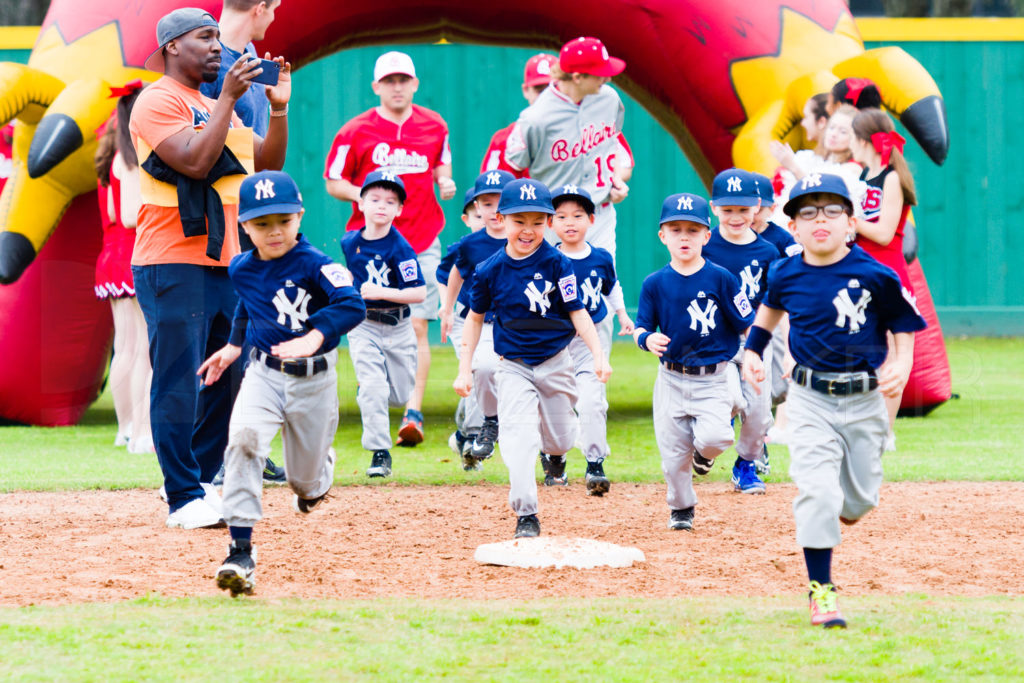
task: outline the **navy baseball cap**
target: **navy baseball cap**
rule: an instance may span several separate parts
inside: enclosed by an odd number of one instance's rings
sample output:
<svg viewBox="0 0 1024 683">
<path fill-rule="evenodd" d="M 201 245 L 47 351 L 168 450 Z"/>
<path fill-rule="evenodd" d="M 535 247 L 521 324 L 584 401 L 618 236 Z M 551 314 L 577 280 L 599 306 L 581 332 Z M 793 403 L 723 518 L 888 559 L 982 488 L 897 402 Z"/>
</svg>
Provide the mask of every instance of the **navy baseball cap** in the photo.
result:
<svg viewBox="0 0 1024 683">
<path fill-rule="evenodd" d="M 294 180 L 285 172 L 267 170 L 246 177 L 241 184 L 239 192 L 239 221 L 246 221 L 270 214 L 284 214 L 297 213 L 303 210 L 301 194 Z"/>
<path fill-rule="evenodd" d="M 407 195 L 404 183 L 399 175 L 388 170 L 378 169 L 368 174 L 365 179 L 360 190 L 360 198 L 364 195 L 369 188 L 374 187 L 382 187 L 393 190 L 398 194 L 399 198 L 402 203 L 406 202 Z"/>
<path fill-rule="evenodd" d="M 177 9 L 163 16 L 157 23 L 156 32 L 158 47 L 146 60 L 144 64 L 146 69 L 163 73 L 165 66 L 163 48 L 171 41 L 195 29 L 206 27 L 219 28 L 217 21 L 210 13 L 198 8 L 185 7 Z"/>
<path fill-rule="evenodd" d="M 511 181 L 505 185 L 502 190 L 498 208 L 498 213 L 505 215 L 514 213 L 537 212 L 549 214 L 553 214 L 554 210 L 551 203 L 551 194 L 546 185 L 536 179 L 524 178 Z"/>
<path fill-rule="evenodd" d="M 563 201 L 570 199 L 577 201 L 584 209 L 589 214 L 595 214 L 595 205 L 588 191 L 574 184 L 567 184 L 556 188 L 552 196 L 552 205 L 555 207 Z"/>
<path fill-rule="evenodd" d="M 465 214 L 468 210 L 470 206 L 474 204 L 474 187 L 470 187 L 466 192 L 464 196 L 464 201 L 463 208 L 462 212 Z"/>
<path fill-rule="evenodd" d="M 743 169 L 732 168 L 721 172 L 715 177 L 712 185 L 711 202 L 719 206 L 754 206 L 760 204 L 760 198 L 755 181 L 751 174 Z"/>
<path fill-rule="evenodd" d="M 852 216 L 853 205 L 846 183 L 839 175 L 811 173 L 806 175 L 795 184 L 790 193 L 789 199 L 783 207 L 783 211 L 789 218 L 794 218 L 798 209 L 801 204 L 798 200 L 803 196 L 815 194 L 831 194 L 840 197 L 844 202 Z"/>
<path fill-rule="evenodd" d="M 669 196 L 664 200 L 661 211 L 660 224 L 677 220 L 691 221 L 710 228 L 710 221 L 708 203 L 704 198 L 698 195 L 687 193 L 678 193 Z"/>
<path fill-rule="evenodd" d="M 491 170 L 480 174 L 475 181 L 472 191 L 471 199 L 474 200 L 478 197 L 485 194 L 500 194 L 505 185 L 510 181 L 515 180 L 515 176 L 510 172 L 502 170 Z"/>
<path fill-rule="evenodd" d="M 771 181 L 767 176 L 754 172 L 748 173 L 755 181 L 757 192 L 761 200 L 761 206 L 766 207 L 775 203 L 774 189 Z"/>
</svg>

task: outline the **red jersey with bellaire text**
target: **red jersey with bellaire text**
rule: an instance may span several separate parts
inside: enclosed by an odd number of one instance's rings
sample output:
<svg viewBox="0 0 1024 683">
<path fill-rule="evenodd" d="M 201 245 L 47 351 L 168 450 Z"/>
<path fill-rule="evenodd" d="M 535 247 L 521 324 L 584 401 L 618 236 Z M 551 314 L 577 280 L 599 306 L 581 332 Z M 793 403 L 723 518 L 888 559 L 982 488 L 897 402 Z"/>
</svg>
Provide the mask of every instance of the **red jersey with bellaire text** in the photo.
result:
<svg viewBox="0 0 1024 683">
<path fill-rule="evenodd" d="M 383 169 L 402 176 L 408 197 L 394 225 L 418 254 L 426 250 L 444 227 L 444 216 L 434 192 L 434 168 L 451 163 L 448 126 L 437 112 L 412 104 L 412 115 L 400 125 L 381 117 L 375 107 L 346 122 L 336 134 L 326 161 L 325 178 L 335 180 L 343 179 L 359 187 L 371 171 Z M 353 213 L 346 225 L 346 230 L 361 229 L 365 221 L 357 203 L 353 202 Z"/>
</svg>

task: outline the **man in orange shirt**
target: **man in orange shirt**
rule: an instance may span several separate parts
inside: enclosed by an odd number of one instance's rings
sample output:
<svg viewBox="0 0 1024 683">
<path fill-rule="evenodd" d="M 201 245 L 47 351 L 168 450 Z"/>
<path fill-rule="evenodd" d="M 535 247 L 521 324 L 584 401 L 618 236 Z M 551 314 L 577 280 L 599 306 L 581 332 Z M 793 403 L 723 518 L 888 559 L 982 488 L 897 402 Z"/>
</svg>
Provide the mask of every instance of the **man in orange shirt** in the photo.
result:
<svg viewBox="0 0 1024 683">
<path fill-rule="evenodd" d="M 168 527 L 189 529 L 222 525 L 219 497 L 210 483 L 221 465 L 226 444 L 230 414 L 241 371 L 241 365 L 202 391 L 196 373 L 204 358 L 227 342 L 237 298 L 226 272 L 230 260 L 239 253 L 237 223 L 239 186 L 246 175 L 256 170 L 282 168 L 287 141 L 287 103 L 291 92 L 290 67 L 279 56 L 279 84 L 266 90 L 272 108 L 266 139 L 254 135 L 233 112 L 234 104 L 261 72 L 260 62 L 244 54 L 226 74 L 220 96 L 214 101 L 200 94 L 199 84 L 217 79 L 221 53 L 218 24 L 211 14 L 196 8 L 182 8 L 165 15 L 157 24 L 158 49 L 147 59 L 146 68 L 165 74 L 138 97 L 129 128 L 140 162 L 142 202 L 132 263 L 138 299 L 147 323 L 152 366 L 151 415 L 153 435 L 169 505 Z"/>
</svg>

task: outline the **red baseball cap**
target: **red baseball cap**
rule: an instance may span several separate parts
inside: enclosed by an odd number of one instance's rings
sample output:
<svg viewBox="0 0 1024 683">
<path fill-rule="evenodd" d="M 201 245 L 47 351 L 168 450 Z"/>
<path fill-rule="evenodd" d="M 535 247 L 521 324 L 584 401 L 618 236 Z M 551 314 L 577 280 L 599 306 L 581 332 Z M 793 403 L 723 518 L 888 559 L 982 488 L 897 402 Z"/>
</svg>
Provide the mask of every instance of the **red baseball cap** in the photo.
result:
<svg viewBox="0 0 1024 683">
<path fill-rule="evenodd" d="M 565 73 L 572 73 L 576 72 L 605 77 L 612 77 L 618 75 L 625 69 L 626 65 L 623 60 L 611 57 L 601 40 L 591 37 L 580 37 L 565 44 L 560 51 L 559 66 Z"/>
<path fill-rule="evenodd" d="M 553 55 L 544 53 L 540 53 L 531 57 L 526 63 L 524 71 L 524 86 L 531 87 L 541 85 L 548 85 L 551 80 L 551 68 L 559 60 Z"/>
</svg>

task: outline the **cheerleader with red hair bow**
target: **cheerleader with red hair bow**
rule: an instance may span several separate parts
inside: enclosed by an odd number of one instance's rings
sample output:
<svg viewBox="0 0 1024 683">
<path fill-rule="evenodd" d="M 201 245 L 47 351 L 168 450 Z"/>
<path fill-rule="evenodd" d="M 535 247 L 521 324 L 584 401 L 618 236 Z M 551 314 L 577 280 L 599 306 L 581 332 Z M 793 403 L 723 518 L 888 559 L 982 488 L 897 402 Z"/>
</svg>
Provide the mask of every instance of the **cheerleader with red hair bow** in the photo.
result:
<svg viewBox="0 0 1024 683">
<path fill-rule="evenodd" d="M 862 200 L 863 218 L 856 219 L 856 243 L 880 262 L 892 268 L 900 278 L 906 298 L 913 301 L 912 287 L 906 261 L 903 254 L 904 229 L 911 206 L 917 204 L 914 181 L 902 152 L 905 140 L 895 129 L 890 117 L 881 109 L 865 109 L 855 116 L 852 126 L 854 135 L 851 144 L 852 158 L 864 167 L 860 177 L 867 185 L 867 191 Z M 894 448 L 892 429 L 902 396 L 885 399 L 890 417 L 890 440 L 886 449 Z"/>
</svg>

